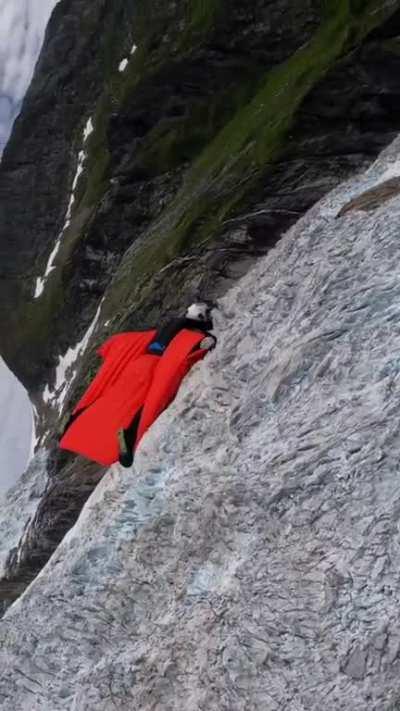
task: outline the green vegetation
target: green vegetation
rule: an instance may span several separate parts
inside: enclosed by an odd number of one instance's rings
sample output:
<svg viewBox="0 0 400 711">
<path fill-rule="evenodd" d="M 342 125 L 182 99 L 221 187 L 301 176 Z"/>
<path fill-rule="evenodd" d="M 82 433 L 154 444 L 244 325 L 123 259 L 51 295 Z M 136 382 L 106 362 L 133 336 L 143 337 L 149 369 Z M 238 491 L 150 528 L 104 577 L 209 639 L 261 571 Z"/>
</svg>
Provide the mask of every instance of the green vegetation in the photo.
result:
<svg viewBox="0 0 400 711">
<path fill-rule="evenodd" d="M 211 33 L 213 28 L 220 18 L 223 19 L 224 13 L 229 12 L 229 3 L 225 0 L 187 0 L 185 32 L 184 30 L 180 43 L 181 50 L 189 51 Z"/>
<path fill-rule="evenodd" d="M 211 26 L 219 11 L 223 8 L 223 4 L 222 0 L 190 0 L 188 9 L 189 11 L 190 22 L 191 26 L 198 28 L 204 31 L 208 30 Z"/>
<path fill-rule="evenodd" d="M 326 0 L 324 7 L 324 21 L 312 40 L 296 52 L 283 64 L 270 71 L 258 85 L 251 99 L 244 103 L 205 148 L 194 163 L 181 189 L 172 204 L 147 236 L 140 248 L 134 247 L 115 281 L 114 288 L 123 301 L 137 303 L 151 287 L 151 277 L 178 255 L 190 247 L 216 238 L 224 222 L 249 194 L 257 190 L 260 179 L 282 151 L 301 104 L 310 91 L 346 52 L 361 42 L 368 33 L 394 12 L 395 6 L 384 4 L 377 9 L 376 2 L 361 0 Z M 159 141 L 155 140 L 149 153 L 155 159 L 158 154 L 157 168 L 179 158 L 179 149 L 184 150 L 188 137 L 182 132 L 160 134 Z M 195 139 L 199 125 L 204 126 L 200 118 L 192 129 L 191 140 Z M 132 280 L 124 277 L 128 273 L 137 275 L 136 288 L 132 289 Z M 197 7 L 198 18 L 206 3 L 194 3 Z"/>
</svg>

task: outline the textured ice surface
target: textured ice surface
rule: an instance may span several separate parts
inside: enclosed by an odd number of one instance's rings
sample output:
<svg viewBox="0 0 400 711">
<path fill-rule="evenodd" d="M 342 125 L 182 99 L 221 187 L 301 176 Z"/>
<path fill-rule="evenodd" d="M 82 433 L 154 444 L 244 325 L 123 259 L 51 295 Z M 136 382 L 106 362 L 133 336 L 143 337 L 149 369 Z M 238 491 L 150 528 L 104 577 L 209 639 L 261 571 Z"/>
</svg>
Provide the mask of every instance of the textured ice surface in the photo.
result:
<svg viewBox="0 0 400 711">
<path fill-rule="evenodd" d="M 144 439 L 132 471 L 109 470 L 77 522 L 37 579 L 0 622 L 0 709 L 17 711 L 109 711 L 113 709 L 149 711 L 242 711 L 309 710 L 394 711 L 400 699 L 400 526 L 400 421 L 400 196 L 372 212 L 353 211 L 336 220 L 337 212 L 352 198 L 380 182 L 400 156 L 398 139 L 366 174 L 342 186 L 313 208 L 221 302 L 216 327 L 219 347 L 191 372 L 173 404 Z"/>
<path fill-rule="evenodd" d="M 46 486 L 47 482 L 46 466 L 47 462 L 47 452 L 41 448 L 32 458 L 27 469 L 16 485 L 0 496 L 0 575 L 3 575 L 4 567 L 10 551 L 18 546 L 27 525 L 35 513 Z"/>
</svg>

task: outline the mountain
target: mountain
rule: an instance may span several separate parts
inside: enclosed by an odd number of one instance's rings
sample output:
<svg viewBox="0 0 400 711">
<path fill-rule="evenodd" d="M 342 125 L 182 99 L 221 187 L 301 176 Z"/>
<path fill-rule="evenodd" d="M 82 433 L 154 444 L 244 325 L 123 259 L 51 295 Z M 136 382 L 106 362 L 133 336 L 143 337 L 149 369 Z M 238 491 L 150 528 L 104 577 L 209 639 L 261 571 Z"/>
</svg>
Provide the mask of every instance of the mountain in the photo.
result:
<svg viewBox="0 0 400 711">
<path fill-rule="evenodd" d="M 217 314 L 218 348 L 189 376 L 173 405 L 163 414 L 141 446 L 132 470 L 110 469 L 87 503 L 79 519 L 35 581 L 9 610 L 0 626 L 1 708 L 62 710 L 161 709 L 307 709 L 388 711 L 398 707 L 400 695 L 398 647 L 399 483 L 399 299 L 400 138 L 395 141 L 369 170 L 339 187 L 310 210 L 255 267 L 220 300 Z"/>
<path fill-rule="evenodd" d="M 32 0 L 20 0 L 16 3 L 12 0 L 3 0 L 0 8 L 1 14 L 0 37 L 0 154 L 3 149 L 9 136 L 13 122 L 19 112 L 22 100 L 30 83 L 35 65 L 43 40 L 44 31 L 50 14 L 58 0 L 40 0 L 40 4 Z"/>
<path fill-rule="evenodd" d="M 0 599 L 7 611 L 0 625 L 2 669 L 0 704 L 17 709 L 230 709 L 274 708 L 394 710 L 398 704 L 397 565 L 397 354 L 397 248 L 400 105 L 400 2 L 289 0 L 152 2 L 61 0 L 54 10 L 37 67 L 0 165 L 0 327 L 2 356 L 29 393 L 38 415 L 36 453 L 18 485 L 0 502 Z M 112 333 L 152 325 L 164 314 L 203 294 L 219 301 L 218 348 L 188 379 L 177 400 L 145 439 L 132 472 L 107 471 L 57 449 L 58 437 L 72 408 L 97 369 L 96 347 Z"/>
</svg>

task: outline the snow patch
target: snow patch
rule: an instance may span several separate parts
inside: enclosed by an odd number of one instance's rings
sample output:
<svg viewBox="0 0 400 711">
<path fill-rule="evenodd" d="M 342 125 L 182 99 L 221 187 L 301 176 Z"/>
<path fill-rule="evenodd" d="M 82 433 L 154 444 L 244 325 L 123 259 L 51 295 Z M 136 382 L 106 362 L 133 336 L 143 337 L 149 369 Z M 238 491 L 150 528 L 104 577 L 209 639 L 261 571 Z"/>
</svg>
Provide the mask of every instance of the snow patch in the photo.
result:
<svg viewBox="0 0 400 711">
<path fill-rule="evenodd" d="M 31 409 L 32 419 L 32 432 L 31 439 L 29 456 L 28 463 L 33 459 L 35 452 L 37 446 L 40 440 L 39 436 L 36 433 L 36 425 L 38 421 L 38 415 L 37 410 L 32 404 L 32 411 Z"/>
<path fill-rule="evenodd" d="M 94 128 L 92 119 L 91 116 L 88 120 L 83 134 L 84 142 L 86 142 L 91 134 L 94 132 Z"/>
<path fill-rule="evenodd" d="M 137 45 L 135 44 L 134 43 L 130 51 L 129 57 L 125 57 L 120 63 L 118 68 L 119 72 L 123 73 L 126 69 L 128 66 L 130 59 L 130 57 L 134 55 L 137 49 Z"/>
<path fill-rule="evenodd" d="M 73 369 L 76 360 L 84 354 L 98 322 L 104 297 L 103 297 L 92 321 L 81 341 L 73 348 L 69 348 L 64 356 L 60 356 L 56 371 L 55 385 L 52 389 L 47 384 L 43 393 L 43 400 L 53 407 L 57 407 L 58 411 L 61 412 L 65 398 L 70 387 L 76 376 L 77 368 Z"/>
<path fill-rule="evenodd" d="M 76 201 L 76 190 L 80 177 L 84 171 L 87 155 L 85 151 L 81 150 L 78 155 L 77 167 L 72 184 L 70 198 L 67 208 L 63 227 L 57 238 L 56 242 L 47 262 L 44 276 L 37 278 L 34 295 L 34 299 L 40 298 L 44 290 L 46 281 L 48 277 L 55 268 L 55 260 L 61 246 L 63 236 L 65 232 L 69 227 L 71 223 L 73 207 Z M 90 116 L 83 131 L 83 143 L 85 143 L 94 130 L 92 119 Z"/>
</svg>

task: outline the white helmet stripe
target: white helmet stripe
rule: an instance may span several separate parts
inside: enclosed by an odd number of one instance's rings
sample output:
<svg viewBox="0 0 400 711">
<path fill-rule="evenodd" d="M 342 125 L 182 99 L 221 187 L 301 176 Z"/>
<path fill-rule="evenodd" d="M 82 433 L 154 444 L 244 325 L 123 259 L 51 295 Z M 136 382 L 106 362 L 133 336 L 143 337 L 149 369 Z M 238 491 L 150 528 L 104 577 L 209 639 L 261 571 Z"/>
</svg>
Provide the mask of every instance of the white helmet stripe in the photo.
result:
<svg viewBox="0 0 400 711">
<path fill-rule="evenodd" d="M 186 312 L 186 317 L 193 320 L 204 321 L 210 319 L 210 308 L 206 303 L 202 302 L 198 302 L 193 304 L 189 306 Z"/>
</svg>

